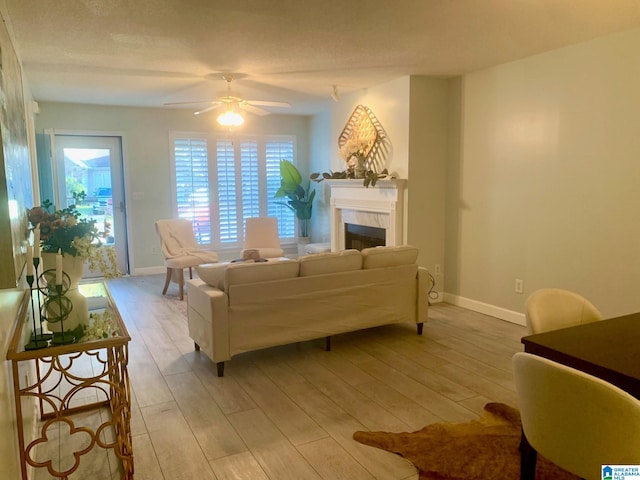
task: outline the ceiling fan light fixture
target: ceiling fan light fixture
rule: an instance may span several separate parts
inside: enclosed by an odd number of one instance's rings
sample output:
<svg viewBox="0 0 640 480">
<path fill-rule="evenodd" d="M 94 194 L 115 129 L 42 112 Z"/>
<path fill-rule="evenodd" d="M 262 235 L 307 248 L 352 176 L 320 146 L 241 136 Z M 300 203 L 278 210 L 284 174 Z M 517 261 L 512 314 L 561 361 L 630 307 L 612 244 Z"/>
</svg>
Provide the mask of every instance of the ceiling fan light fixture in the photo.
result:
<svg viewBox="0 0 640 480">
<path fill-rule="evenodd" d="M 242 115 L 238 112 L 234 105 L 232 104 L 220 114 L 217 118 L 217 122 L 222 126 L 231 128 L 240 126 L 244 123 L 244 119 Z"/>
</svg>

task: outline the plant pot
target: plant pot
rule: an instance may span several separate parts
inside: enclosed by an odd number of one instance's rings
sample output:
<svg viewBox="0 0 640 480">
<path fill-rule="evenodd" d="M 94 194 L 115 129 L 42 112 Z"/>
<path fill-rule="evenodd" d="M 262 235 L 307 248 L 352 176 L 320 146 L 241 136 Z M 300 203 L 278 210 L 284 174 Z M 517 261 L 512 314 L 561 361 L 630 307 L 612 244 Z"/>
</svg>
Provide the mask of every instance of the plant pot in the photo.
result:
<svg viewBox="0 0 640 480">
<path fill-rule="evenodd" d="M 306 247 L 310 242 L 310 237 L 298 237 L 298 256 L 302 256 L 306 254 Z"/>
</svg>

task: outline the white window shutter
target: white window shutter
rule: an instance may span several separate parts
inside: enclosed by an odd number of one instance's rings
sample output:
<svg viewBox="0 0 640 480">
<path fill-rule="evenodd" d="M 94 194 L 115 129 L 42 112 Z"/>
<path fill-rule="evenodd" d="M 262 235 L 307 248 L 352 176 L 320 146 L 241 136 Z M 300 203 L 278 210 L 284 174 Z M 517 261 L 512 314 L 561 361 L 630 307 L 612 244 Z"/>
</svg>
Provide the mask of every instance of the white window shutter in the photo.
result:
<svg viewBox="0 0 640 480">
<path fill-rule="evenodd" d="M 221 244 L 237 243 L 239 237 L 238 232 L 238 215 L 235 157 L 233 142 L 230 140 L 218 140 L 216 143 L 216 155 L 218 182 L 218 200 L 219 222 L 219 240 Z"/>
<path fill-rule="evenodd" d="M 260 216 L 260 197 L 259 192 L 261 183 L 259 173 L 258 148 L 257 140 L 245 140 L 241 142 L 240 153 L 242 188 L 241 194 L 242 202 L 242 214 L 243 226 L 245 218 L 256 217 Z"/>
<path fill-rule="evenodd" d="M 266 168 L 267 194 L 267 210 L 268 216 L 278 217 L 279 236 L 284 239 L 291 239 L 296 237 L 296 218 L 294 212 L 289 208 L 281 203 L 286 202 L 286 198 L 274 198 L 275 194 L 280 187 L 281 183 L 280 172 L 280 161 L 283 160 L 294 162 L 294 145 L 292 140 L 285 140 L 281 141 L 266 141 L 265 146 Z"/>
<path fill-rule="evenodd" d="M 189 219 L 192 223 L 197 241 L 201 244 L 210 244 L 212 239 L 212 232 L 209 205 L 208 160 L 206 139 L 174 139 L 174 157 L 176 192 L 176 203 L 178 218 Z"/>
</svg>

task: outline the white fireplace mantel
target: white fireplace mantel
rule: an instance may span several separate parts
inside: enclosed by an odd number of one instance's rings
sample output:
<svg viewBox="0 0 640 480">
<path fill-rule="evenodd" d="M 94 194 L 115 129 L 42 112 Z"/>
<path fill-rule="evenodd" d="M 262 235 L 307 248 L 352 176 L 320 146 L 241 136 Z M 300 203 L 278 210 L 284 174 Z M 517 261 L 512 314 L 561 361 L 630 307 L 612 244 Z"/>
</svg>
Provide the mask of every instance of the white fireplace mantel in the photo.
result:
<svg viewBox="0 0 640 480">
<path fill-rule="evenodd" d="M 331 251 L 339 251 L 345 249 L 345 223 L 352 223 L 386 229 L 385 245 L 392 246 L 403 244 L 403 218 L 404 192 L 406 185 L 406 180 L 402 179 L 378 180 L 375 187 L 363 187 L 363 179 L 352 179 L 334 180 L 325 180 L 330 189 Z"/>
</svg>

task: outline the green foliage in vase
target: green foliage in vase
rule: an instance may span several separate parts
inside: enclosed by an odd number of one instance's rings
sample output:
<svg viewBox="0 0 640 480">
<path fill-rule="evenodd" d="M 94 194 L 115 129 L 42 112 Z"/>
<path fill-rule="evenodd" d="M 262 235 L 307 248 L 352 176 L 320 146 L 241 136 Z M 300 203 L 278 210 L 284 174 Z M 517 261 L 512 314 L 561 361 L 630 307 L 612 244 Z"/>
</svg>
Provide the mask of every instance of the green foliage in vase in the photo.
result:
<svg viewBox="0 0 640 480">
<path fill-rule="evenodd" d="M 364 170 L 358 173 L 355 168 L 334 172 L 333 171 L 318 173 L 313 173 L 310 175 L 310 179 L 318 183 L 326 179 L 362 179 L 364 187 L 375 186 L 379 179 L 388 179 L 393 178 L 388 172 L 386 168 L 381 172 L 377 173 L 372 170 Z"/>
</svg>

